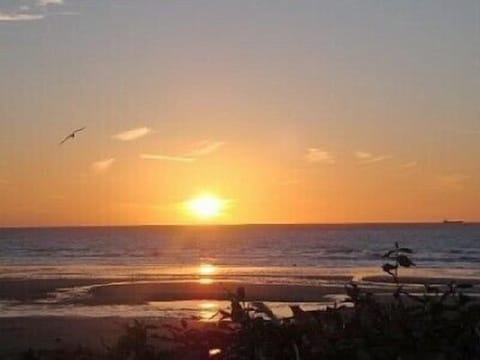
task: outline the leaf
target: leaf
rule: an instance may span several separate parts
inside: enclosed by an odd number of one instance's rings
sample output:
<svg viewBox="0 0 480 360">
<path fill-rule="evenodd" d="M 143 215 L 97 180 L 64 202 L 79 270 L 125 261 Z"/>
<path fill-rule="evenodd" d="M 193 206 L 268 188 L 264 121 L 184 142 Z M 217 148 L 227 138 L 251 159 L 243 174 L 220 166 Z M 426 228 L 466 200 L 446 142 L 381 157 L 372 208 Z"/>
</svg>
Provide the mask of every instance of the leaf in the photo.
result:
<svg viewBox="0 0 480 360">
<path fill-rule="evenodd" d="M 255 310 L 256 312 L 265 314 L 268 317 L 273 320 L 277 320 L 277 318 L 269 307 L 262 302 L 252 302 L 251 305 Z"/>
<path fill-rule="evenodd" d="M 398 255 L 396 259 L 400 266 L 405 267 L 415 266 L 415 265 L 411 260 L 410 258 L 405 255 Z"/>
<path fill-rule="evenodd" d="M 384 254 L 383 257 L 383 258 L 387 258 L 391 256 L 392 254 L 396 252 L 396 250 L 390 250 Z"/>
<path fill-rule="evenodd" d="M 245 314 L 243 309 L 239 302 L 235 300 L 233 301 L 232 299 L 231 304 L 231 318 L 233 322 L 240 323 L 245 319 Z"/>
<path fill-rule="evenodd" d="M 382 265 L 382 270 L 389 273 L 390 274 L 392 270 L 394 270 L 399 267 L 397 265 L 393 265 L 388 263 L 386 263 Z"/>
<path fill-rule="evenodd" d="M 345 285 L 345 291 L 348 297 L 349 297 L 353 300 L 355 300 L 359 297 L 360 291 L 357 285 L 353 283 L 350 283 Z"/>
<path fill-rule="evenodd" d="M 231 318 L 231 314 L 228 312 L 224 310 L 220 309 L 218 312 L 221 316 L 220 320 L 222 320 L 226 319 Z"/>
</svg>

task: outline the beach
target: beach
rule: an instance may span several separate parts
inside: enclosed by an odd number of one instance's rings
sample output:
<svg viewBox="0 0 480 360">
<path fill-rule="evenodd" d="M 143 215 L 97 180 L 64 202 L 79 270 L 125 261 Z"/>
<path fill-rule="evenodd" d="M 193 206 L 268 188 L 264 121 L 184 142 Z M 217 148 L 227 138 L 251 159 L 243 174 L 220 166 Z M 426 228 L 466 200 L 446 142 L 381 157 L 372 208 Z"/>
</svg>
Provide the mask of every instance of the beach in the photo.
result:
<svg viewBox="0 0 480 360">
<path fill-rule="evenodd" d="M 424 284 L 445 286 L 452 282 L 480 285 L 480 271 L 477 260 L 480 249 L 476 242 L 480 226 L 404 225 L 336 226 L 243 226 L 208 228 L 184 227 L 9 229 L 0 230 L 0 241 L 3 245 L 0 268 L 0 351 L 3 356 L 23 352 L 29 348 L 40 349 L 74 348 L 80 345 L 101 351 L 113 345 L 135 319 L 160 327 L 166 324 L 178 324 L 183 318 L 193 327 L 215 326 L 220 309 L 229 311 L 231 297 L 240 287 L 245 290 L 245 302 L 263 302 L 279 317 L 292 317 L 291 305 L 297 305 L 307 311 L 321 310 L 342 302 L 346 298 L 345 285 L 353 282 L 382 301 L 390 302 L 395 285 L 391 276 L 382 271 L 381 266 L 386 260 L 381 256 L 393 246 L 391 239 L 409 238 L 401 244 L 412 248 L 415 266 L 401 269 L 400 277 L 404 290 L 418 294 L 424 293 Z M 479 286 L 475 286 L 465 291 L 476 296 Z M 169 346 L 160 340 L 161 346 Z"/>
<path fill-rule="evenodd" d="M 480 360 L 480 175 L 479 167 L 480 1 L 256 1 L 0 0 L 0 360 L 441 360 Z"/>
<path fill-rule="evenodd" d="M 206 283 L 198 281 L 164 282 L 143 280 L 122 282 L 117 279 L 29 279 L 0 279 L 0 301 L 2 308 L 0 315 L 0 355 L 6 357 L 21 353 L 30 348 L 47 350 L 74 349 L 80 346 L 101 352 L 114 345 L 125 330 L 125 326 L 136 320 L 155 327 L 163 335 L 162 328 L 165 324 L 178 325 L 183 318 L 193 328 L 214 327 L 220 317 L 215 315 L 220 309 L 229 310 L 229 299 L 238 287 L 244 287 L 246 295 L 245 301 L 263 301 L 280 317 L 292 316 L 289 305 L 298 304 L 305 310 L 320 310 L 346 298 L 344 287 L 340 282 L 348 283 L 352 278 L 344 277 L 322 278 L 337 284 L 326 286 L 271 284 L 255 284 L 238 282 L 210 281 Z M 384 301 L 393 301 L 391 278 L 380 276 L 364 278 L 361 287 L 366 292 L 371 292 Z M 420 292 L 424 284 L 435 285 L 445 285 L 451 282 L 479 285 L 480 279 L 429 278 L 406 277 L 404 290 Z M 157 344 L 160 348 L 172 345 L 158 340 Z M 475 287 L 468 293 L 480 295 Z"/>
</svg>

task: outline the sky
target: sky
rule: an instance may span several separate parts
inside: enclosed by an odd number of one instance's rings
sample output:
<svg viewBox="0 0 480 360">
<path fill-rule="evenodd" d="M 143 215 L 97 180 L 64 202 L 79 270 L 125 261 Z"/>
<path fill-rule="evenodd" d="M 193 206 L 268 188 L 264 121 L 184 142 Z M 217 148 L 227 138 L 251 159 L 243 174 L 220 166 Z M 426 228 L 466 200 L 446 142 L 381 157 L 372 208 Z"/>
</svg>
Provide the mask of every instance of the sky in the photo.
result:
<svg viewBox="0 0 480 360">
<path fill-rule="evenodd" d="M 0 0 L 0 226 L 163 224 L 206 223 L 186 210 L 182 203 L 204 193 L 214 194 L 226 204 L 222 212 L 207 223 L 266 223 L 419 222 L 452 219 L 480 221 L 480 30 L 480 3 L 476 1 L 409 0 L 399 1 L 271 1 L 47 0 Z M 59 147 L 59 142 L 73 130 L 87 128 Z"/>
</svg>

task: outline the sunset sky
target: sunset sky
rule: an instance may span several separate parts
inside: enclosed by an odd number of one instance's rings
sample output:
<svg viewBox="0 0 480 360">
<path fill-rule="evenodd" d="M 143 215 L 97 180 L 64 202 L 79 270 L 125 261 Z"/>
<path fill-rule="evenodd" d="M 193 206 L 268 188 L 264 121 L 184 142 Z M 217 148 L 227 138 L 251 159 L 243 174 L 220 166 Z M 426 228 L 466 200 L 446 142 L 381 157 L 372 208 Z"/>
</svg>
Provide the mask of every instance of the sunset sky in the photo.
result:
<svg viewBox="0 0 480 360">
<path fill-rule="evenodd" d="M 480 1 L 287 1 L 33 0 L 0 0 L 0 226 L 119 224 L 246 223 L 440 221 L 446 218 L 480 222 Z M 220 214 L 206 220 L 188 211 L 185 203 L 202 194 L 216 196 L 224 205 Z M 86 129 L 60 147 L 58 143 L 72 131 L 86 125 Z"/>
</svg>

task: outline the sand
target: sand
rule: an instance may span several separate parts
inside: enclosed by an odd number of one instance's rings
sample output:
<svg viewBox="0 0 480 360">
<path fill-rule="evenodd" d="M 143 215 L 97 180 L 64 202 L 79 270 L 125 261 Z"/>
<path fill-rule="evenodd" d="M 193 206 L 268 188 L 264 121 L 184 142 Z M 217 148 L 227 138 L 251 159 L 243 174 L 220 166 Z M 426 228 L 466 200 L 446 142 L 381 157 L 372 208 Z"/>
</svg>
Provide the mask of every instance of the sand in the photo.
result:
<svg viewBox="0 0 480 360">
<path fill-rule="evenodd" d="M 315 286 L 289 285 L 273 285 L 275 284 L 264 285 L 244 283 L 226 284 L 215 283 L 211 284 L 203 284 L 196 282 L 166 283 L 152 283 L 141 283 L 110 285 L 102 286 L 91 289 L 88 297 L 78 300 L 79 303 L 91 305 L 96 304 L 140 304 L 153 301 L 198 300 L 204 299 L 217 300 L 229 300 L 229 291 L 234 293 L 239 286 L 246 288 L 246 301 L 262 301 L 295 302 L 324 301 L 327 294 L 338 293 L 343 292 L 343 287 L 335 286 L 331 287 Z"/>
<path fill-rule="evenodd" d="M 58 301 L 69 304 L 94 305 L 139 305 L 154 301 L 205 300 L 230 300 L 229 292 L 234 293 L 239 286 L 246 288 L 246 301 L 297 302 L 321 302 L 328 301 L 328 295 L 344 294 L 344 283 L 348 283 L 349 277 L 340 282 L 336 277 L 329 285 L 296 285 L 274 284 L 255 284 L 244 282 L 215 281 L 206 283 L 198 281 L 173 281 L 169 282 L 159 281 L 120 281 L 113 279 L 0 279 L 0 300 L 9 300 L 27 303 L 54 297 L 56 291 L 63 289 L 78 289 L 82 290 L 74 295 Z M 447 284 L 453 281 L 457 283 L 470 283 L 474 285 L 480 285 L 480 279 L 427 278 L 417 277 L 402 277 L 402 283 L 408 285 L 407 289 L 418 289 L 420 284 Z M 393 281 L 387 276 L 370 276 L 364 278 L 363 288 L 373 293 L 388 293 Z"/>
<path fill-rule="evenodd" d="M 401 284 L 427 284 L 431 285 L 435 284 L 439 285 L 443 284 L 444 285 L 451 283 L 457 283 L 455 284 L 465 283 L 473 285 L 480 285 L 480 279 L 476 278 L 463 278 L 441 277 L 421 277 L 405 276 L 401 276 Z M 391 276 L 381 275 L 377 276 L 367 276 L 363 278 L 363 282 L 364 281 L 375 283 L 393 283 L 393 280 Z"/>
<path fill-rule="evenodd" d="M 49 293 L 52 293 L 58 289 L 85 286 L 97 284 L 106 284 L 114 282 L 115 279 L 64 279 L 5 279 L 0 279 L 0 300 L 31 301 L 47 297 Z"/>
<path fill-rule="evenodd" d="M 80 347 L 104 354 L 108 349 L 115 346 L 120 336 L 125 334 L 125 326 L 134 322 L 134 318 L 112 317 L 99 318 L 81 317 L 21 317 L 17 318 L 0 318 L 0 359 L 14 358 L 30 349 L 39 350 L 76 349 Z M 180 326 L 179 319 L 153 318 L 141 318 L 141 322 L 148 325 L 153 325 L 157 329 L 151 330 L 148 334 L 167 335 L 166 330 L 162 326 L 166 324 Z M 189 321 L 189 328 L 200 328 L 213 327 L 214 324 L 201 323 L 197 321 Z M 158 348 L 167 348 L 172 345 L 164 342 L 158 342 Z"/>
<path fill-rule="evenodd" d="M 0 279 L 0 300 L 9 300 L 25 302 L 34 301 L 53 296 L 55 291 L 62 289 L 83 288 L 85 293 L 71 299 L 65 300 L 73 304 L 96 305 L 123 304 L 140 304 L 154 301 L 196 300 L 200 299 L 223 300 L 229 300 L 229 292 L 235 292 L 238 286 L 245 287 L 247 294 L 247 300 L 272 301 L 290 301 L 294 302 L 311 301 L 322 301 L 327 294 L 344 293 L 343 285 L 334 285 L 330 286 L 261 284 L 254 284 L 243 282 L 215 281 L 211 282 L 193 281 L 155 281 L 137 280 L 133 282 L 129 281 L 120 281 L 116 279 Z M 352 278 L 348 277 L 325 278 L 333 280 L 338 284 L 346 283 Z"/>
<path fill-rule="evenodd" d="M 0 300 L 11 300 L 27 303 L 50 297 L 54 291 L 64 288 L 86 287 L 86 291 L 79 294 L 79 296 L 62 300 L 73 306 L 77 304 L 90 306 L 124 304 L 132 305 L 143 304 L 154 301 L 199 300 L 229 300 L 228 291 L 234 292 L 239 285 L 246 289 L 246 301 L 297 302 L 320 302 L 329 300 L 328 294 L 344 294 L 344 288 L 341 281 L 333 281 L 329 286 L 319 285 L 302 285 L 256 284 L 237 282 L 225 282 L 201 283 L 197 281 L 162 282 L 157 281 L 119 282 L 115 279 L 42 279 L 36 280 L 14 279 L 0 279 Z M 126 317 L 78 317 L 62 316 L 60 317 L 28 317 L 0 318 L 0 358 L 32 348 L 53 349 L 61 347 L 75 347 L 81 345 L 94 349 L 103 350 L 105 346 L 112 345 L 124 331 L 122 325 L 134 320 Z M 418 291 L 419 287 L 413 285 L 426 283 L 435 284 L 446 284 L 454 280 L 458 283 L 468 282 L 474 284 L 480 284 L 480 279 L 463 279 L 441 278 L 435 279 L 414 277 L 402 279 L 402 281 Z M 363 279 L 369 282 L 364 289 L 380 295 L 390 292 L 384 283 L 390 282 L 390 278 L 383 276 L 373 276 Z M 167 322 L 178 322 L 179 319 L 149 318 L 144 320 L 157 325 Z"/>
</svg>

